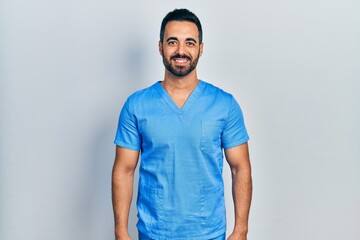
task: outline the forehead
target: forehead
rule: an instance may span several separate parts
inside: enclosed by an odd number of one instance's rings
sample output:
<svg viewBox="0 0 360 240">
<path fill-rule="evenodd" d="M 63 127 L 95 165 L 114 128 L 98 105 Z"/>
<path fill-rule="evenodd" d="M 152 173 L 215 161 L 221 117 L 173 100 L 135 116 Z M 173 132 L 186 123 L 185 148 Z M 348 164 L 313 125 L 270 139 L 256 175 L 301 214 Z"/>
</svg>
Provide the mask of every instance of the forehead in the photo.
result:
<svg viewBox="0 0 360 240">
<path fill-rule="evenodd" d="M 166 24 L 164 35 L 165 42 L 167 38 L 171 37 L 184 38 L 188 38 L 190 37 L 198 40 L 199 36 L 198 28 L 197 27 L 195 23 L 187 21 L 171 21 Z"/>
</svg>

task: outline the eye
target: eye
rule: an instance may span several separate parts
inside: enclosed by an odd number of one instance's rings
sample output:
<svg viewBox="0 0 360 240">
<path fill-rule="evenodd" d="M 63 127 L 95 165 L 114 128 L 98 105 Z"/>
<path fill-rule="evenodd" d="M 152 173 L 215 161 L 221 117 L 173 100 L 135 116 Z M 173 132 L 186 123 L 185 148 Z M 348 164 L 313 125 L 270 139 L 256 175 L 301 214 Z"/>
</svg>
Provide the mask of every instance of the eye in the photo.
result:
<svg viewBox="0 0 360 240">
<path fill-rule="evenodd" d="M 190 46 L 195 46 L 195 43 L 193 42 L 187 42 L 187 45 Z"/>
<path fill-rule="evenodd" d="M 176 41 L 168 41 L 168 45 L 171 46 L 173 46 L 177 44 Z"/>
</svg>

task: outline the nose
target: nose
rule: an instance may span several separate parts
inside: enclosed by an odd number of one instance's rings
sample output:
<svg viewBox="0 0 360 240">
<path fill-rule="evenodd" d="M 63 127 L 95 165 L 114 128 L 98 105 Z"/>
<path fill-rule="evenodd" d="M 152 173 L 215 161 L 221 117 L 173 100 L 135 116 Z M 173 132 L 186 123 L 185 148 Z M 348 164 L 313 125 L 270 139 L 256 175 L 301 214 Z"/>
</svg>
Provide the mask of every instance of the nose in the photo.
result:
<svg viewBox="0 0 360 240">
<path fill-rule="evenodd" d="M 185 46 L 186 48 L 185 43 L 180 43 L 179 42 L 177 51 L 179 55 L 184 55 L 185 51 Z"/>
</svg>

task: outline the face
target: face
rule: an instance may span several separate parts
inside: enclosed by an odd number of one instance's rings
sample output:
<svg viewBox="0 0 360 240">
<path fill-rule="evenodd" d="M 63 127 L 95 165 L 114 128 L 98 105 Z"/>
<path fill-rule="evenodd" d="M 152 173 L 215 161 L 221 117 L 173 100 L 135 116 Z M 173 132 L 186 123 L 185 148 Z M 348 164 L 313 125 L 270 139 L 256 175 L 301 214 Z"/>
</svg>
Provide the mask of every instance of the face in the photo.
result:
<svg viewBox="0 0 360 240">
<path fill-rule="evenodd" d="M 203 48 L 203 44 L 199 42 L 199 35 L 197 27 L 195 23 L 184 21 L 172 21 L 166 24 L 164 35 L 163 43 L 159 42 L 159 51 L 162 56 L 164 65 L 166 69 L 174 75 L 180 77 L 185 76 L 192 72 L 196 67 L 200 56 L 201 56 Z"/>
</svg>

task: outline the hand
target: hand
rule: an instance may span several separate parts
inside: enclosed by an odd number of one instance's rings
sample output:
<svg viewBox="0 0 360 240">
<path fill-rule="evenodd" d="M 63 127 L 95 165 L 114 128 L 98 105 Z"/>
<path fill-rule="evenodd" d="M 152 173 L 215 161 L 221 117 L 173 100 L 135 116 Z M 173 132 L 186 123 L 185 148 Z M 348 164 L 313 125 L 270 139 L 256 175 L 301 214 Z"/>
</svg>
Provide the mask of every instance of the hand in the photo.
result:
<svg viewBox="0 0 360 240">
<path fill-rule="evenodd" d="M 234 232 L 226 239 L 229 240 L 247 240 L 247 238 L 246 234 L 236 233 L 238 232 Z"/>
</svg>

